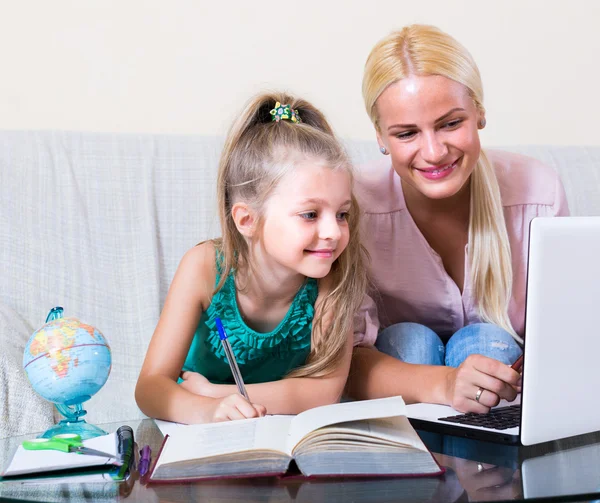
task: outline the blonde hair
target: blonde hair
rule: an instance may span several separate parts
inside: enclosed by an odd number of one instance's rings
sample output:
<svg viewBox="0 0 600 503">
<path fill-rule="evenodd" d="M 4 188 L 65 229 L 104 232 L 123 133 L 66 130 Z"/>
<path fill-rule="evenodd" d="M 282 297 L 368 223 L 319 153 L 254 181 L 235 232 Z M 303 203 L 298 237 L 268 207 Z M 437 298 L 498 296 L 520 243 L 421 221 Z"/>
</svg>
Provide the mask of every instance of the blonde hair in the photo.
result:
<svg viewBox="0 0 600 503">
<path fill-rule="evenodd" d="M 440 75 L 463 85 L 480 113 L 484 114 L 483 97 L 483 88 L 479 71 L 471 55 L 459 42 L 435 27 L 424 25 L 411 25 L 390 34 L 375 45 L 368 58 L 365 66 L 362 90 L 366 109 L 375 127 L 379 130 L 376 101 L 388 86 L 410 75 Z M 505 329 L 518 341 L 523 341 L 514 331 L 508 315 L 508 308 L 512 291 L 512 272 L 511 253 L 502 206 L 499 187 L 493 166 L 482 150 L 471 178 L 469 237 L 470 279 L 482 321 L 493 323 Z"/>
<path fill-rule="evenodd" d="M 354 180 L 351 165 L 345 152 L 322 113 L 307 101 L 282 93 L 265 93 L 251 99 L 233 124 L 226 139 L 220 160 L 217 183 L 219 216 L 222 228 L 222 238 L 214 241 L 223 258 L 221 278 L 216 290 L 220 289 L 232 269 L 252 268 L 248 244 L 237 228 L 232 216 L 232 205 L 240 201 L 249 204 L 257 216 L 257 232 L 261 232 L 264 221 L 264 205 L 283 177 L 295 170 L 303 160 L 317 160 L 333 170 L 344 170 Z M 286 377 L 295 377 L 325 375 L 333 371 L 341 359 L 348 335 L 353 330 L 353 317 L 361 302 L 366 289 L 366 251 L 359 238 L 359 209 L 353 193 L 348 217 L 349 233 L 348 245 L 334 263 L 330 272 L 331 288 L 327 296 L 319 302 L 312 325 L 311 351 L 306 364 L 290 372 Z M 270 112 L 277 102 L 289 106 L 299 114 L 302 123 L 294 123 L 288 120 L 273 122 Z"/>
</svg>

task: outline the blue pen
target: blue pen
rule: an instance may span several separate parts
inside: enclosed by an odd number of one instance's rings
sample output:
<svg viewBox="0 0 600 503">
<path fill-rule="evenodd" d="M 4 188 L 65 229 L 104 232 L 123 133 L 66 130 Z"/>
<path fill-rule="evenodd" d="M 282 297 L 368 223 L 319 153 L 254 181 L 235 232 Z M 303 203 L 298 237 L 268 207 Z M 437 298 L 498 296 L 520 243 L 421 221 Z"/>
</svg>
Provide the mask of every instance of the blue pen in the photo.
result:
<svg viewBox="0 0 600 503">
<path fill-rule="evenodd" d="M 230 366 L 233 376 L 239 392 L 243 397 L 249 400 L 241 374 L 231 347 L 228 340 L 225 330 L 219 317 L 215 317 L 215 322 L 223 348 Z"/>
</svg>

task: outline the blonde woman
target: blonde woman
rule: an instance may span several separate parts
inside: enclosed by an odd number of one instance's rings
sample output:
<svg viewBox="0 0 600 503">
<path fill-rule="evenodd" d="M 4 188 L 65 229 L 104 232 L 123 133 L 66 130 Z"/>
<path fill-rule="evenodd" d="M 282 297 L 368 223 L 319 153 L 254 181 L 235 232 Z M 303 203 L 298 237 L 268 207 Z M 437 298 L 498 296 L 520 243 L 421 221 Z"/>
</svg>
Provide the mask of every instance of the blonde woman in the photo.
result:
<svg viewBox="0 0 600 503">
<path fill-rule="evenodd" d="M 350 162 L 321 112 L 306 101 L 278 93 L 260 95 L 250 101 L 234 123 L 226 141 L 220 161 L 217 190 L 223 238 L 204 242 L 187 251 L 177 270 L 149 348 L 136 386 L 136 400 L 141 410 L 149 416 L 185 423 L 196 423 L 239 419 L 271 414 L 295 414 L 310 408 L 338 401 L 345 386 L 351 359 L 353 338 L 353 316 L 362 301 L 366 287 L 364 251 L 359 239 L 358 211 L 352 190 L 353 178 Z M 247 388 L 248 400 L 238 393 L 217 329 L 217 317 L 222 321 Z"/>
<path fill-rule="evenodd" d="M 461 411 L 485 412 L 502 398 L 512 400 L 519 389 L 519 374 L 508 366 L 518 358 L 523 335 L 529 222 L 535 217 L 569 214 L 564 191 L 557 174 L 536 160 L 506 152 L 483 152 L 477 132 L 487 125 L 479 69 L 466 49 L 447 34 L 431 26 L 411 25 L 386 37 L 374 47 L 364 68 L 363 95 L 366 109 L 373 123 L 382 156 L 381 161 L 365 168 L 357 184 L 357 198 L 364 213 L 365 243 L 371 255 L 375 293 L 366 300 L 355 325 L 358 345 L 355 351 L 349 386 L 350 392 L 359 398 L 401 394 L 409 401 L 448 404 Z"/>
</svg>

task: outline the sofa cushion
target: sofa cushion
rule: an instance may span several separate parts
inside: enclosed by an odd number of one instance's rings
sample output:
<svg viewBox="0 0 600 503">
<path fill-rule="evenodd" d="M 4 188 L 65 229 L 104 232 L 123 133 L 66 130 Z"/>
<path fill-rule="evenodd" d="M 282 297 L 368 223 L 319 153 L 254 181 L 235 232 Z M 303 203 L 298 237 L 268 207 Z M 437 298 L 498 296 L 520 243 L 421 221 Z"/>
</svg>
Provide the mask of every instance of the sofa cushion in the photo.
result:
<svg viewBox="0 0 600 503">
<path fill-rule="evenodd" d="M 134 389 L 147 346 L 157 322 L 166 293 L 178 263 L 185 251 L 201 240 L 218 235 L 215 184 L 216 172 L 222 139 L 204 137 L 102 134 L 28 131 L 0 133 L 0 202 L 0 263 L 9 264 L 2 273 L 0 300 L 22 315 L 32 329 L 40 328 L 52 306 L 63 306 L 65 316 L 73 316 L 99 329 L 109 342 L 112 354 L 112 372 L 104 387 L 83 406 L 88 412 L 86 421 L 96 424 L 142 418 L 135 402 Z"/>
<path fill-rule="evenodd" d="M 22 366 L 24 348 L 33 331 L 26 321 L 13 310 L 1 303 L 0 306 L 0 438 L 45 430 L 53 424 L 53 405 L 36 394 L 31 386 Z"/>
<path fill-rule="evenodd" d="M 144 356 L 177 265 L 186 251 L 199 241 L 220 235 L 216 207 L 216 174 L 223 138 L 206 136 L 111 134 L 55 131 L 1 131 L 0 136 L 0 250 L 0 302 L 18 312 L 27 325 L 27 335 L 42 325 L 49 310 L 56 305 L 64 306 L 64 316 L 73 316 L 98 328 L 108 340 L 112 351 L 112 372 L 105 386 L 84 406 L 88 412 L 87 421 L 95 424 L 143 418 L 134 400 L 134 389 Z M 595 193 L 600 183 L 600 147 L 524 147 L 510 149 L 536 157 L 557 169 L 564 182 L 572 214 L 600 215 L 600 200 Z M 376 141 L 346 141 L 351 159 L 358 165 L 381 156 Z M 9 336 L 3 336 L 0 348 L 0 374 L 6 391 L 7 367 L 19 371 L 21 359 L 4 355 Z M 19 417 L 21 402 L 8 402 L 5 394 L 2 406 L 11 408 L 0 417 Z M 22 338 L 21 349 L 9 348 L 9 353 L 20 353 L 27 338 Z"/>
</svg>

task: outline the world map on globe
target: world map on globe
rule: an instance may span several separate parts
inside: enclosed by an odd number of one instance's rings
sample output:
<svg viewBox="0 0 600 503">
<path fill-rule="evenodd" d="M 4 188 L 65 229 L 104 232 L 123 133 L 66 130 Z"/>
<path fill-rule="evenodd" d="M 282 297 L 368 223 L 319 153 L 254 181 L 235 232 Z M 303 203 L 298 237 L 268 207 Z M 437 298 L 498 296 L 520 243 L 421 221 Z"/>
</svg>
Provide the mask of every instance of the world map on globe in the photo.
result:
<svg viewBox="0 0 600 503">
<path fill-rule="evenodd" d="M 99 330 L 72 317 L 53 319 L 33 333 L 26 346 L 23 358 L 23 367 L 35 391 L 47 400 L 58 404 L 71 405 L 84 402 L 90 398 L 105 384 L 111 369 L 111 355 L 110 348 L 105 338 Z"/>
</svg>

